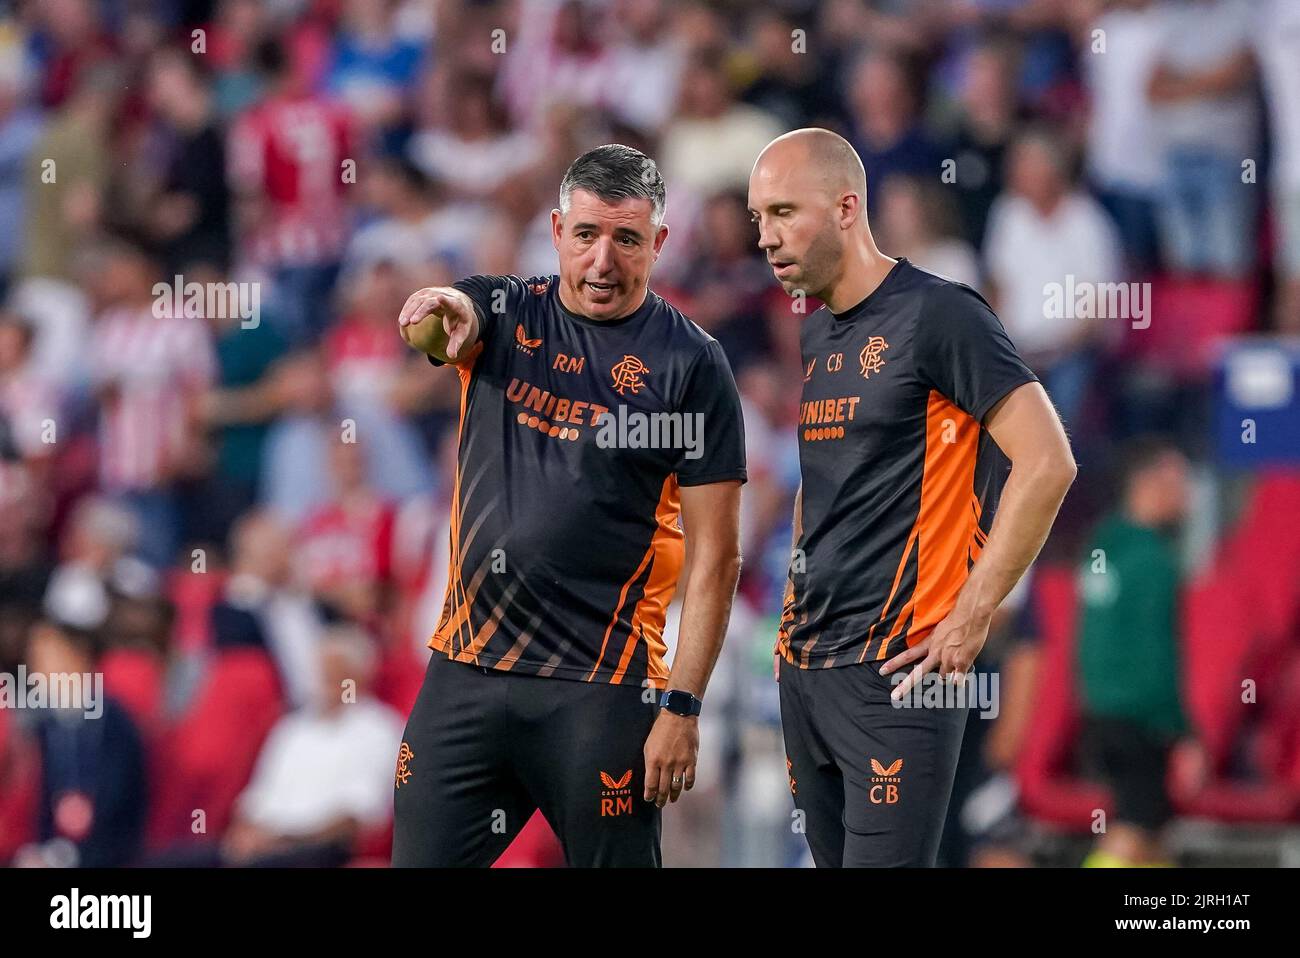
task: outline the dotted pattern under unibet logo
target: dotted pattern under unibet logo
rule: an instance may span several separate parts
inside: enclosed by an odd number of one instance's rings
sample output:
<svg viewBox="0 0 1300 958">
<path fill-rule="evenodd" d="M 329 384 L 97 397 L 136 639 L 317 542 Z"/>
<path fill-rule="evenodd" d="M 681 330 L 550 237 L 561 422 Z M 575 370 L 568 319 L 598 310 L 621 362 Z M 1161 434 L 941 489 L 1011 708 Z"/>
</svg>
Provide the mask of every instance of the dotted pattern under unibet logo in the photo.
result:
<svg viewBox="0 0 1300 958">
<path fill-rule="evenodd" d="M 805 441 L 816 441 L 828 439 L 838 439 L 843 438 L 845 434 L 844 427 L 840 426 L 830 427 L 806 428 L 803 432 L 803 437 Z"/>
<path fill-rule="evenodd" d="M 579 430 L 573 427 L 563 427 L 557 426 L 535 416 L 529 416 L 522 412 L 517 415 L 517 422 L 530 428 L 534 428 L 548 436 L 562 440 L 577 441 L 579 434 Z"/>
</svg>

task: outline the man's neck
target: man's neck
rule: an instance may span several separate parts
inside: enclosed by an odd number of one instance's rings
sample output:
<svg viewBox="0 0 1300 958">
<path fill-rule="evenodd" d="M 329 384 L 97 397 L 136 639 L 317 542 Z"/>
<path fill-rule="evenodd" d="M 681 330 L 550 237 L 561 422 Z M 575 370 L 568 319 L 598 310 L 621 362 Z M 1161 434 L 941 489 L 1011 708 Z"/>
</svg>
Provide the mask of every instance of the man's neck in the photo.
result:
<svg viewBox="0 0 1300 958">
<path fill-rule="evenodd" d="M 878 288 L 898 261 L 886 256 L 872 243 L 869 247 L 847 260 L 839 281 L 821 297 L 833 314 L 842 314 L 864 300 Z"/>
</svg>

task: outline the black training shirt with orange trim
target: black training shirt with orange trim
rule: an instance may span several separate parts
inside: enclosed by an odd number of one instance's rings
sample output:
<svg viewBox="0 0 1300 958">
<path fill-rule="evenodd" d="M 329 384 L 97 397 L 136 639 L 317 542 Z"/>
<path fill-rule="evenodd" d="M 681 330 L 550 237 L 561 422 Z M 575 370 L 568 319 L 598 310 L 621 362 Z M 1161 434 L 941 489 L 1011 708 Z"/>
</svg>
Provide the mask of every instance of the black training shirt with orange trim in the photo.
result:
<svg viewBox="0 0 1300 958">
<path fill-rule="evenodd" d="M 517 673 L 590 681 L 666 686 L 664 619 L 684 562 L 684 539 L 679 520 L 681 486 L 746 480 L 743 426 L 735 381 L 719 343 L 651 291 L 636 312 L 612 321 L 596 321 L 571 312 L 559 301 L 557 277 L 473 276 L 453 284 L 473 300 L 480 319 L 480 340 L 455 366 L 462 385 L 458 453 L 451 522 L 451 559 L 444 611 L 429 646 L 455 660 Z"/>
<path fill-rule="evenodd" d="M 986 302 L 970 287 L 939 277 L 900 259 L 875 292 L 838 317 L 824 307 L 807 317 L 801 333 L 804 381 L 798 428 L 802 485 L 802 532 L 792 562 L 776 650 L 793 665 L 812 669 L 882 661 L 925 638 L 950 610 L 988 534 L 1010 464 L 981 424 L 986 413 L 1012 390 L 1037 378 L 1019 358 L 1006 332 Z"/>
</svg>

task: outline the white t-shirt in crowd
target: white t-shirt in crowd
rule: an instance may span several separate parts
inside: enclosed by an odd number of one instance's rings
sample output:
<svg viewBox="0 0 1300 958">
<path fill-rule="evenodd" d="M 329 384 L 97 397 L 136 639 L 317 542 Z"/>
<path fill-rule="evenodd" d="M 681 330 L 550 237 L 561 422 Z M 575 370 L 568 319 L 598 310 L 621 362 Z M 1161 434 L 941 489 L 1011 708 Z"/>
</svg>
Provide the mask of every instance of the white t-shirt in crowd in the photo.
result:
<svg viewBox="0 0 1300 958">
<path fill-rule="evenodd" d="M 1287 193 L 1300 193 L 1300 3 L 1295 0 L 1261 0 L 1256 10 L 1254 50 L 1262 75 L 1265 97 L 1269 110 L 1274 153 L 1272 175 L 1278 188 Z"/>
<path fill-rule="evenodd" d="M 281 836 L 308 835 L 347 815 L 366 826 L 383 824 L 391 812 L 394 768 L 403 729 L 402 719 L 389 706 L 362 696 L 356 702 L 343 704 L 330 713 L 307 709 L 291 713 L 276 723 L 261 752 L 251 782 L 238 799 L 237 814 L 251 823 Z"/>
<path fill-rule="evenodd" d="M 1120 249 L 1115 227 L 1099 204 L 1085 193 L 1072 193 L 1064 197 L 1050 216 L 1044 217 L 1026 198 L 1008 193 L 999 197 L 992 208 L 985 243 L 985 257 L 990 277 L 998 290 L 1000 317 L 1017 348 L 1024 354 L 1047 353 L 1062 348 L 1087 317 L 1078 316 L 1071 310 L 1049 310 L 1046 286 L 1059 283 L 1064 289 L 1072 276 L 1074 284 L 1121 281 Z"/>
<path fill-rule="evenodd" d="M 922 250 L 909 254 L 909 261 L 918 267 L 943 277 L 969 286 L 981 291 L 981 279 L 978 259 L 972 247 L 964 241 L 956 238 L 944 238 L 936 241 Z"/>
<path fill-rule="evenodd" d="M 1175 3 L 1166 3 L 1159 7 L 1164 20 L 1158 60 L 1177 71 L 1202 72 L 1218 68 L 1252 44 L 1254 9 L 1244 0 L 1185 0 Z M 1246 157 L 1255 146 L 1258 129 L 1258 119 L 1254 99 L 1249 89 L 1227 95 L 1152 105 L 1157 130 L 1166 148 L 1189 147 L 1212 149 L 1234 157 Z"/>
<path fill-rule="evenodd" d="M 703 197 L 729 189 L 745 189 L 756 157 L 769 142 L 784 131 L 773 116 L 757 108 L 745 105 L 735 105 L 720 117 L 710 119 L 684 118 L 673 121 L 667 127 L 660 147 L 661 165 L 665 178 L 675 188 L 684 187 Z"/>
<path fill-rule="evenodd" d="M 1157 5 L 1141 9 L 1113 9 L 1099 17 L 1092 28 L 1103 32 L 1105 44 L 1104 52 L 1094 52 L 1091 40 L 1082 53 L 1083 71 L 1091 98 L 1091 114 L 1087 142 L 1087 158 L 1090 172 L 1102 186 L 1144 193 L 1155 190 L 1162 180 L 1164 164 L 1146 89 L 1158 60 L 1164 32 L 1164 17 Z"/>
</svg>

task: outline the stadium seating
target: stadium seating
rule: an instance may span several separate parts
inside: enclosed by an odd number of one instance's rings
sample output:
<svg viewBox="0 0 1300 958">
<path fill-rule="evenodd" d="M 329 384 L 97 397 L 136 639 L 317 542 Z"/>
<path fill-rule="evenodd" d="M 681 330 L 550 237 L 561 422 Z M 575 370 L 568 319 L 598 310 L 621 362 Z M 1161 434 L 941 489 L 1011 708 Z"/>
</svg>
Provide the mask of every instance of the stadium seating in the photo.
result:
<svg viewBox="0 0 1300 958">
<path fill-rule="evenodd" d="M 1044 654 L 1033 717 L 1016 771 L 1024 811 L 1039 821 L 1061 829 L 1084 831 L 1091 825 L 1094 810 L 1110 805 L 1107 790 L 1077 777 L 1073 771 L 1074 747 L 1080 730 L 1075 678 L 1075 589 L 1073 569 L 1066 567 L 1043 567 L 1034 574 L 1040 613 Z"/>
<path fill-rule="evenodd" d="M 1246 332 L 1253 328 L 1259 305 L 1259 287 L 1248 281 L 1210 280 L 1157 276 L 1152 279 L 1149 306 L 1150 326 L 1140 329 L 1127 325 L 1123 351 L 1131 358 L 1139 360 L 1146 366 L 1167 371 L 1185 379 L 1201 379 L 1208 373 L 1219 342 L 1226 337 Z"/>
<path fill-rule="evenodd" d="M 33 839 L 40 777 L 37 756 L 33 747 L 16 733 L 14 713 L 0 708 L 0 865 L 7 863 L 22 846 Z"/>
<path fill-rule="evenodd" d="M 563 853 L 556 836 L 543 815 L 538 810 L 533 815 L 508 848 L 492 867 L 497 868 L 526 868 L 555 867 L 564 865 Z"/>
<path fill-rule="evenodd" d="M 163 715 L 164 664 L 156 653 L 141 648 L 122 647 L 111 649 L 103 656 L 99 666 L 104 678 L 105 693 L 125 707 L 144 738 L 148 741 L 161 730 Z"/>
<path fill-rule="evenodd" d="M 1289 472 L 1265 474 L 1253 487 L 1241 517 L 1219 547 L 1214 564 L 1185 588 L 1181 655 L 1184 699 L 1188 716 L 1208 757 L 1208 779 L 1194 787 L 1171 769 L 1168 788 L 1177 813 L 1228 823 L 1274 823 L 1300 818 L 1300 594 L 1300 478 Z M 1107 805 L 1106 792 L 1074 776 L 1071 764 L 1080 727 L 1075 676 L 1075 585 L 1070 568 L 1039 569 L 1035 585 L 1041 609 L 1045 659 L 1035 716 L 1017 771 L 1025 811 L 1039 821 L 1066 829 L 1087 827 L 1092 810 Z M 1254 701 L 1242 701 L 1245 679 L 1252 680 Z"/>
<path fill-rule="evenodd" d="M 1258 661 L 1258 632 L 1242 580 L 1226 565 L 1218 565 L 1188 588 L 1184 608 L 1184 639 L 1182 648 L 1187 712 L 1209 759 L 1209 780 L 1195 792 L 1183 789 L 1175 777 L 1171 797 L 1179 814 L 1230 822 L 1278 822 L 1293 817 L 1298 807 L 1296 791 L 1282 778 L 1281 757 L 1269 758 L 1268 752 L 1280 753 L 1286 732 L 1275 724 L 1279 713 L 1261 709 L 1258 721 L 1252 723 L 1251 709 L 1260 707 L 1243 701 L 1243 679 L 1259 673 L 1251 666 Z M 1231 775 L 1234 756 L 1244 746 L 1254 745 L 1258 760 L 1250 762 L 1261 777 L 1245 781 Z"/>
<path fill-rule="evenodd" d="M 194 838 L 191 828 L 195 809 L 205 811 L 207 836 L 219 836 L 229 824 L 237 797 L 248 782 L 262 744 L 283 710 L 282 693 L 273 663 L 264 651 L 240 647 L 222 652 L 215 657 L 205 681 L 189 711 L 162 737 L 151 763 L 157 801 L 150 820 L 149 843 L 154 848 Z"/>
</svg>

